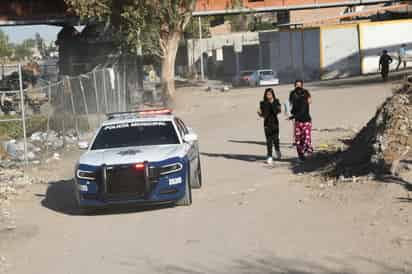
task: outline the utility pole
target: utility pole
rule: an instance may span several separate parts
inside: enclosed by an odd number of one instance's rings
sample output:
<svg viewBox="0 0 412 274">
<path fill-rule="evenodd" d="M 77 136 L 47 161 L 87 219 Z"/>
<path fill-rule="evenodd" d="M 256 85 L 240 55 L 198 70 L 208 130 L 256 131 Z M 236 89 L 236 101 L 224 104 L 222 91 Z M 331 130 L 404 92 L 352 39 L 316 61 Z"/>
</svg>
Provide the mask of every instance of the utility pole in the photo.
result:
<svg viewBox="0 0 412 274">
<path fill-rule="evenodd" d="M 201 55 L 200 56 L 200 63 L 201 69 L 200 67 L 201 73 L 201 80 L 203 81 L 205 79 L 204 74 L 204 67 L 203 52 L 202 35 L 202 23 L 201 16 L 198 17 L 199 33 L 199 46 Z"/>
</svg>

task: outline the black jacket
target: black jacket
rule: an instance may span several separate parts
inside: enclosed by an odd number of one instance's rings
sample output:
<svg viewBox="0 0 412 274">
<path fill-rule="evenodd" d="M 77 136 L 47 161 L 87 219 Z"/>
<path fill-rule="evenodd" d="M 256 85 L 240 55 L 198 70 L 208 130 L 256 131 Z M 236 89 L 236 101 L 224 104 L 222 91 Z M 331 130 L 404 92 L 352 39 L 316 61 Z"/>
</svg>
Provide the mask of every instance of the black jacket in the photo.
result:
<svg viewBox="0 0 412 274">
<path fill-rule="evenodd" d="M 311 122 L 310 109 L 309 99 L 311 98 L 310 94 L 307 90 L 303 89 L 298 89 L 293 92 L 293 94 L 290 98 L 290 99 L 292 106 L 291 115 L 292 113 L 292 118 L 299 122 Z"/>
<path fill-rule="evenodd" d="M 393 60 L 388 54 L 383 54 L 380 58 L 379 63 L 381 66 L 383 71 L 384 70 L 388 70 L 389 66 L 393 61 Z"/>
<path fill-rule="evenodd" d="M 261 101 L 260 104 L 261 117 L 265 118 L 264 119 L 264 126 L 267 127 L 278 127 L 279 123 L 277 115 L 281 112 L 281 105 L 278 99 L 274 99 L 273 104 L 268 101 Z"/>
</svg>

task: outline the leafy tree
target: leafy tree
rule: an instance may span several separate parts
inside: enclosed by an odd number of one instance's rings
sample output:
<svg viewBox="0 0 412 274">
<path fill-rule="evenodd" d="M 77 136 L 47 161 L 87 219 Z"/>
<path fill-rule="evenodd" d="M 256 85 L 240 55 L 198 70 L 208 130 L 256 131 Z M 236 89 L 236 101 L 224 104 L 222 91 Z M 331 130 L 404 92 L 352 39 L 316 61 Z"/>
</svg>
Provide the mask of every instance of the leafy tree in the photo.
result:
<svg viewBox="0 0 412 274">
<path fill-rule="evenodd" d="M 36 45 L 36 41 L 33 39 L 26 39 L 20 44 L 14 46 L 14 54 L 16 59 L 21 59 L 30 58 L 33 54 L 33 49 Z"/>
<path fill-rule="evenodd" d="M 141 51 L 145 54 L 150 54 L 160 57 L 162 67 L 161 80 L 163 90 L 166 96 L 173 97 L 175 90 L 174 76 L 175 72 L 175 63 L 179 42 L 192 16 L 192 12 L 196 4 L 196 0 L 91 0 L 87 1 L 81 0 L 64 0 L 81 18 L 101 21 L 111 25 L 120 34 L 119 37 L 120 42 L 127 45 L 130 51 L 137 53 Z"/>
<path fill-rule="evenodd" d="M 9 57 L 12 55 L 12 48 L 10 42 L 9 44 L 9 39 L 7 35 L 6 35 L 4 31 L 0 30 L 0 58 L 4 58 Z"/>
</svg>

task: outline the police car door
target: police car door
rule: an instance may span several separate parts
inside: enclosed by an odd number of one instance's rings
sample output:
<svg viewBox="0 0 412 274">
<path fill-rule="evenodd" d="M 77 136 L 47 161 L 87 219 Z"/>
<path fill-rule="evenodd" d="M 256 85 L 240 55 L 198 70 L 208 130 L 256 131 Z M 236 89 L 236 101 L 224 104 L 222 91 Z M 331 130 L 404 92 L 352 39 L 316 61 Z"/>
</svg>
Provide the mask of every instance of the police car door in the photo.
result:
<svg viewBox="0 0 412 274">
<path fill-rule="evenodd" d="M 198 141 L 196 140 L 197 141 L 192 141 L 187 144 L 191 147 L 189 147 L 188 154 L 188 159 L 190 163 L 190 178 L 191 180 L 195 180 L 197 172 L 199 165 L 198 145 Z M 175 121 L 178 128 L 181 134 L 182 138 L 186 135 L 190 133 L 188 129 L 183 122 L 183 121 L 176 117 Z"/>
</svg>

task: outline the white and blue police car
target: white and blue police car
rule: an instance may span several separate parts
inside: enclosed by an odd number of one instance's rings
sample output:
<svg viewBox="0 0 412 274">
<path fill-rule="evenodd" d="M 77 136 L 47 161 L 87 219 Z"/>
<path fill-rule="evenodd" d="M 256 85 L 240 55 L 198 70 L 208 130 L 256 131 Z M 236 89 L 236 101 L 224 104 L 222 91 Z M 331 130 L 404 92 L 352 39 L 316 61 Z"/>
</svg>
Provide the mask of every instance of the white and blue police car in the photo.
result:
<svg viewBox="0 0 412 274">
<path fill-rule="evenodd" d="M 202 184 L 202 176 L 197 135 L 168 109 L 158 109 L 133 112 L 109 114 L 107 121 L 103 122 L 90 144 L 83 144 L 83 148 L 88 150 L 80 158 L 75 167 L 75 194 L 79 207 L 86 210 L 90 209 L 103 208 L 115 205 L 161 204 L 166 203 L 189 206 L 192 202 L 192 188 L 200 188 Z"/>
</svg>

